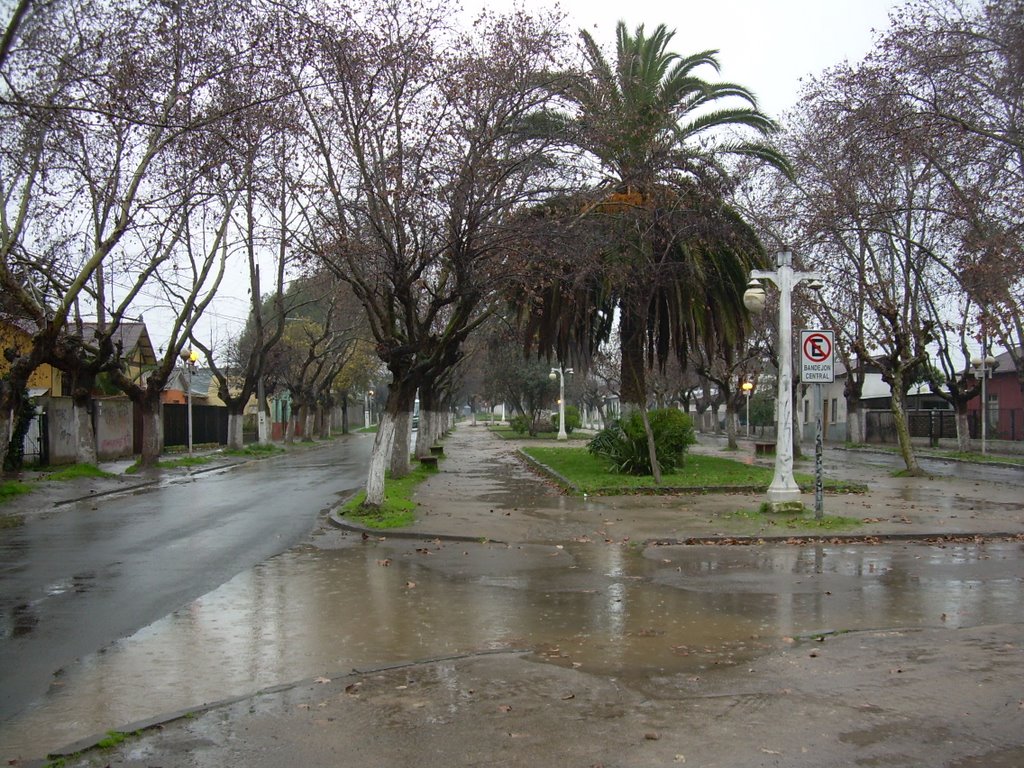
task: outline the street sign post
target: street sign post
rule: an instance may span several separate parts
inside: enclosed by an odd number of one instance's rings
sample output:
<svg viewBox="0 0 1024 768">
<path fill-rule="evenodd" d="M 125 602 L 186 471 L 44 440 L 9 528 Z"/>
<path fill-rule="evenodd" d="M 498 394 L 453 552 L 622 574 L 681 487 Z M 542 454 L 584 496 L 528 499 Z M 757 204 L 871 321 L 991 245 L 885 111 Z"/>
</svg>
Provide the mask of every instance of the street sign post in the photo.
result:
<svg viewBox="0 0 1024 768">
<path fill-rule="evenodd" d="M 801 356 L 801 382 L 806 383 L 813 383 L 817 384 L 834 382 L 834 332 L 830 330 L 801 330 L 800 340 Z"/>
<path fill-rule="evenodd" d="M 823 442 L 823 402 L 821 384 L 834 382 L 834 332 L 830 330 L 802 330 L 800 338 L 801 358 L 801 382 L 815 384 L 816 437 L 815 446 L 815 516 L 817 520 L 823 518 L 823 469 L 822 464 Z"/>
</svg>

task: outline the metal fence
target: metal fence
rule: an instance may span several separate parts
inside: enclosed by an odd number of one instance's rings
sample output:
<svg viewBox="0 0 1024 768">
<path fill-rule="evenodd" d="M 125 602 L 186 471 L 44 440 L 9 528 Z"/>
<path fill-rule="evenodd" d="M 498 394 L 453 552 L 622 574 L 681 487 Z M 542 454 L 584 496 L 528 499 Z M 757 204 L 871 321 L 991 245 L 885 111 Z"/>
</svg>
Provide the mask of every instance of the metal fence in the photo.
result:
<svg viewBox="0 0 1024 768">
<path fill-rule="evenodd" d="M 957 437 L 955 414 L 951 411 L 927 410 L 908 412 L 908 421 L 911 437 L 934 439 L 952 439 Z M 988 415 L 987 438 L 993 440 L 1024 441 L 1024 414 L 1021 409 L 991 409 Z M 889 411 L 866 411 L 865 416 L 865 442 L 884 443 L 896 443 L 897 439 L 893 414 Z M 977 410 L 968 414 L 969 433 L 972 439 L 981 439 L 981 418 Z"/>
</svg>

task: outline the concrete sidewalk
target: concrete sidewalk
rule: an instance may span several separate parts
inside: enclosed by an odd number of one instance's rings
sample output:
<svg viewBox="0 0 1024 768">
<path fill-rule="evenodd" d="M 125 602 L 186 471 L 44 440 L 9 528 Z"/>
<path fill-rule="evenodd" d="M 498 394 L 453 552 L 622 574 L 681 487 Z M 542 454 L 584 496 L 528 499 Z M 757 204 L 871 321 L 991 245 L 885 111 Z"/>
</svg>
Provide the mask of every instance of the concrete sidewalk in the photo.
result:
<svg viewBox="0 0 1024 768">
<path fill-rule="evenodd" d="M 417 522 L 408 530 L 421 534 L 457 535 L 506 541 L 563 541 L 585 536 L 604 535 L 618 540 L 674 542 L 711 539 L 787 538 L 812 535 L 832 539 L 832 535 L 786 529 L 728 517 L 737 511 L 755 511 L 765 499 L 764 493 L 725 493 L 596 497 L 566 496 L 552 481 L 539 475 L 516 455 L 525 441 L 504 441 L 483 427 L 462 426 L 444 441 L 446 454 L 438 474 L 419 486 L 415 498 L 418 503 Z M 835 536 L 872 537 L 953 537 L 1024 535 L 1024 492 L 1021 485 L 997 485 L 978 479 L 893 477 L 889 471 L 859 464 L 844 449 L 828 449 L 825 477 L 868 485 L 866 494 L 825 494 L 825 514 L 854 518 L 862 523 Z M 772 466 L 772 459 L 754 459 L 750 445 L 738 452 L 723 451 L 713 440 L 711 446 L 696 445 L 695 451 Z M 798 468 L 798 472 L 813 473 L 812 461 Z M 804 494 L 804 503 L 813 508 L 813 494 Z"/>
</svg>

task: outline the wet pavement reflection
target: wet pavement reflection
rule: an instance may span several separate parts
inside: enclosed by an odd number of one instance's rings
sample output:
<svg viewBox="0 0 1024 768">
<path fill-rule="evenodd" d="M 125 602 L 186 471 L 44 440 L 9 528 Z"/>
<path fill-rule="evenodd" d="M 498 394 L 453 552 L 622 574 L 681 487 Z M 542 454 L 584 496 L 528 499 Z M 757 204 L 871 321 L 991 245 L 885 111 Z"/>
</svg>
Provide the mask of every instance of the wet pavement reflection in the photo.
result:
<svg viewBox="0 0 1024 768">
<path fill-rule="evenodd" d="M 1015 620 L 1024 613 L 1024 548 L 1019 542 L 937 546 L 909 543 L 872 546 L 643 547 L 583 540 L 559 546 L 360 540 L 331 531 L 317 539 L 322 546 L 304 546 L 252 568 L 197 601 L 64 670 L 44 699 L 0 727 L 4 755 L 38 756 L 82 737 L 142 719 L 298 680 L 377 668 L 391 663 L 466 654 L 493 649 L 524 649 L 540 662 L 560 664 L 637 683 L 659 676 L 732 667 L 800 636 L 825 632 L 892 627 L 973 626 Z"/>
</svg>

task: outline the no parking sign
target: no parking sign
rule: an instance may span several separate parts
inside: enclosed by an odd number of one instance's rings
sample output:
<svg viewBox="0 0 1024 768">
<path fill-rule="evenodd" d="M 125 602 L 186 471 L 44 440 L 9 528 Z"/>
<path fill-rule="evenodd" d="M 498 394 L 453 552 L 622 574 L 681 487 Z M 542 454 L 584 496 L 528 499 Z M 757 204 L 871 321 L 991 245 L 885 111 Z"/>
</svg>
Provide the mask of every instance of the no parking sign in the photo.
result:
<svg viewBox="0 0 1024 768">
<path fill-rule="evenodd" d="M 800 340 L 801 358 L 801 382 L 806 383 L 834 383 L 834 332 L 830 330 L 801 330 Z"/>
</svg>

